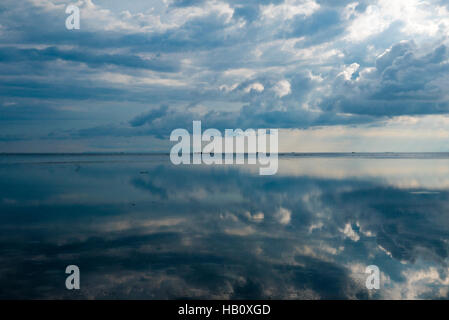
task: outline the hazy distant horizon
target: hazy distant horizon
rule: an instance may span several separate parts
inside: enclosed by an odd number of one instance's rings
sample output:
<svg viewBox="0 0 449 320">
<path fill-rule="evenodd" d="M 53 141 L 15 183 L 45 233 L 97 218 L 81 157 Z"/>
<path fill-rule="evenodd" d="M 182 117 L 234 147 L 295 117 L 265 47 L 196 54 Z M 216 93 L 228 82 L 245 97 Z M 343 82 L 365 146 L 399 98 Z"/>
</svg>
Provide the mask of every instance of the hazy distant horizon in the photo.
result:
<svg viewBox="0 0 449 320">
<path fill-rule="evenodd" d="M 171 153 L 169 151 L 165 152 L 138 152 L 140 151 L 132 152 L 122 152 L 118 151 L 116 152 L 0 152 L 0 155 L 98 155 L 118 155 L 122 154 L 129 155 L 168 155 Z M 443 151 L 431 152 L 425 151 L 427 152 L 281 152 L 273 153 L 271 154 L 286 155 L 293 154 L 302 155 L 306 155 L 310 154 L 317 155 L 330 155 L 335 154 L 350 155 L 359 154 L 357 155 L 370 154 L 375 154 L 379 155 L 384 154 L 447 154 L 449 155 L 449 151 Z M 236 155 L 242 154 L 246 155 L 250 154 L 255 155 L 258 153 L 229 153 L 223 152 L 222 155 L 228 154 L 232 154 Z M 205 152 L 195 153 L 198 154 L 205 154 Z M 187 152 L 187 154 L 196 154 L 191 152 Z"/>
</svg>

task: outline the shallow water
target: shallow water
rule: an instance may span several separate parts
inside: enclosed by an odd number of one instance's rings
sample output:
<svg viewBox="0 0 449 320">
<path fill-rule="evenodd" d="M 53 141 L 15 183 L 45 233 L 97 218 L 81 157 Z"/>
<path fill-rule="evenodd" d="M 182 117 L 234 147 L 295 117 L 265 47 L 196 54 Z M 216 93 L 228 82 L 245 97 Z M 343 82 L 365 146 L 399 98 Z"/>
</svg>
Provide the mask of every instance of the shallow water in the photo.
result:
<svg viewBox="0 0 449 320">
<path fill-rule="evenodd" d="M 258 166 L 172 166 L 167 155 L 68 155 L 0 155 L 0 298 L 137 298 L 154 299 L 181 298 L 260 299 L 385 299 L 448 298 L 449 278 L 448 257 L 449 239 L 449 156 L 445 154 L 359 154 L 285 155 L 280 158 L 278 175 L 258 176 Z M 77 264 L 81 271 L 81 290 L 71 291 L 65 289 L 65 266 Z M 376 264 L 381 269 L 381 289 L 367 290 L 365 267 Z"/>
</svg>

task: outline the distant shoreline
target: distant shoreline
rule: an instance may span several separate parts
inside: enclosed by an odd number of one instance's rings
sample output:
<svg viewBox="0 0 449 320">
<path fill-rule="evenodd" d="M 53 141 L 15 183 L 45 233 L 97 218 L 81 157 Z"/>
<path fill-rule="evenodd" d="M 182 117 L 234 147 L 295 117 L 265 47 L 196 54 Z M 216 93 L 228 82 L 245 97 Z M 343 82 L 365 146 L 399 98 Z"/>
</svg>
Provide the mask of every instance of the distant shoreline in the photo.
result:
<svg viewBox="0 0 449 320">
<path fill-rule="evenodd" d="M 383 157 L 399 157 L 428 156 L 449 157 L 449 152 L 280 152 L 277 156 L 314 157 Z M 27 153 L 0 153 L 0 156 L 169 156 L 170 152 L 99 152 L 59 153 L 55 152 L 41 153 L 36 153 L 31 152 Z M 256 155 L 256 153 L 243 153 L 238 154 L 234 153 L 234 155 Z M 190 153 L 192 156 L 194 153 Z M 224 156 L 226 153 L 222 153 Z"/>
</svg>

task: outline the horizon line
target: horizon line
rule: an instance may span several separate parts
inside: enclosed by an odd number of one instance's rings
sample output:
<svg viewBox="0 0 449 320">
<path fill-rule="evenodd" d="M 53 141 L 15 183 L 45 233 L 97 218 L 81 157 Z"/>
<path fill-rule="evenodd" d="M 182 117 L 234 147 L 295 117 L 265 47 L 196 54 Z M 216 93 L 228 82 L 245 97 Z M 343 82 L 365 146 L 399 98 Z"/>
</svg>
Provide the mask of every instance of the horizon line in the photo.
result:
<svg viewBox="0 0 449 320">
<path fill-rule="evenodd" d="M 0 155 L 170 155 L 170 152 L 154 151 L 146 152 L 136 151 L 132 151 L 102 152 L 95 151 L 91 152 L 0 152 Z M 265 154 L 276 154 L 280 155 L 295 154 L 301 155 L 316 154 L 449 154 L 449 151 L 398 151 L 400 152 L 392 151 L 386 151 L 364 152 L 339 152 L 324 151 L 320 152 L 274 152 L 272 153 L 268 152 Z M 218 154 L 232 154 L 237 155 L 241 154 L 246 155 L 252 154 L 256 155 L 263 152 L 250 153 L 246 152 L 242 153 L 233 153 L 222 152 Z M 210 154 L 212 153 L 198 152 L 188 152 L 188 154 Z"/>
</svg>

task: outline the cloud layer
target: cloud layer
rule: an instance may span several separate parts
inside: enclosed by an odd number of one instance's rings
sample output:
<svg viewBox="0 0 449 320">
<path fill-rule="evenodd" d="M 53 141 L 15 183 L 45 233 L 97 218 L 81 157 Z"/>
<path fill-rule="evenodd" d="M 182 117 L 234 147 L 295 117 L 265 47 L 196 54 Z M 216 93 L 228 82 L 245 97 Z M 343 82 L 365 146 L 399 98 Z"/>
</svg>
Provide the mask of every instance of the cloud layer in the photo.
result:
<svg viewBox="0 0 449 320">
<path fill-rule="evenodd" d="M 305 129 L 314 127 L 375 125 L 382 127 L 386 120 L 401 116 L 445 115 L 449 110 L 447 90 L 449 58 L 447 37 L 449 33 L 449 10 L 443 1 L 340 1 L 310 0 L 214 1 L 134 1 L 126 5 L 118 1 L 82 0 L 74 2 L 81 9 L 81 30 L 65 30 L 65 11 L 68 1 L 32 0 L 20 2 L 5 0 L 0 5 L 0 111 L 2 118 L 0 150 L 5 151 L 25 148 L 26 142 L 39 140 L 44 146 L 50 140 L 71 140 L 74 151 L 89 150 L 96 147 L 115 148 L 111 137 L 163 137 L 177 127 L 189 128 L 192 120 L 203 120 L 206 126 L 220 128 L 256 128 Z"/>
</svg>

